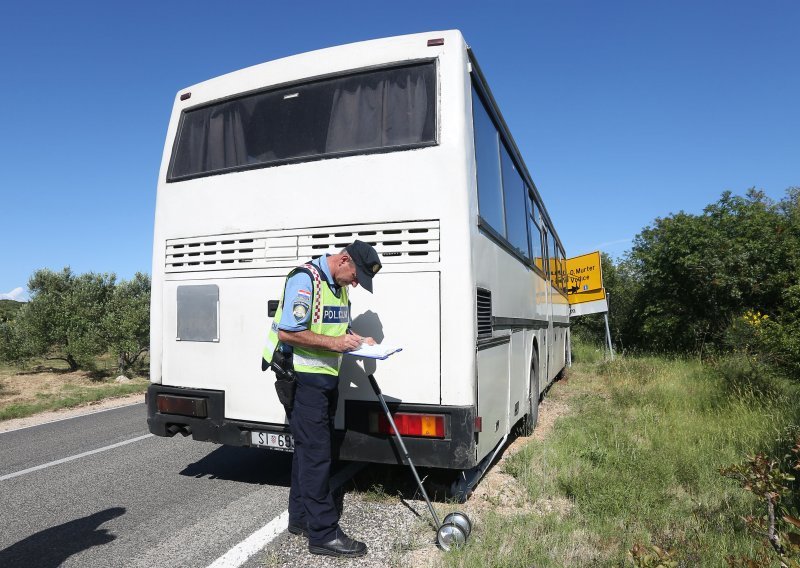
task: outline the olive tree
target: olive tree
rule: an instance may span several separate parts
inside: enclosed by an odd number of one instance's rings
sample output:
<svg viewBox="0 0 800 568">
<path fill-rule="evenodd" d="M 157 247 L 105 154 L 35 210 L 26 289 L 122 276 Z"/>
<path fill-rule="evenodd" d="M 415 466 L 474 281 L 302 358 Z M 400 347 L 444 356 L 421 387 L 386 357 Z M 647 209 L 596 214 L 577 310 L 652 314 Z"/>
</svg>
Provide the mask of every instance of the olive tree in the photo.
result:
<svg viewBox="0 0 800 568">
<path fill-rule="evenodd" d="M 119 370 L 124 372 L 130 369 L 148 349 L 149 331 L 150 277 L 139 272 L 129 281 L 117 281 L 115 274 L 88 273 L 77 275 L 67 267 L 58 272 L 47 269 L 37 270 L 29 280 L 30 301 L 21 307 L 11 320 L 0 322 L 0 360 L 18 363 L 38 358 L 49 360 L 64 360 L 71 371 L 93 368 L 96 357 L 110 352 L 116 356 Z"/>
<path fill-rule="evenodd" d="M 89 273 L 77 275 L 67 266 L 59 272 L 46 269 L 37 270 L 29 280 L 30 301 L 20 312 L 15 321 L 14 340 L 18 344 L 14 350 L 18 359 L 40 357 L 49 360 L 64 360 L 72 371 L 82 368 L 91 368 L 95 358 L 107 350 L 106 335 L 103 322 L 108 303 L 113 294 L 116 278 L 113 274 L 103 274 Z"/>
<path fill-rule="evenodd" d="M 119 282 L 110 297 L 103 323 L 106 333 L 106 337 L 109 349 L 117 358 L 119 372 L 125 372 L 131 368 L 149 348 L 149 339 L 150 293 L 151 281 L 149 275 L 137 272 L 132 280 Z"/>
</svg>

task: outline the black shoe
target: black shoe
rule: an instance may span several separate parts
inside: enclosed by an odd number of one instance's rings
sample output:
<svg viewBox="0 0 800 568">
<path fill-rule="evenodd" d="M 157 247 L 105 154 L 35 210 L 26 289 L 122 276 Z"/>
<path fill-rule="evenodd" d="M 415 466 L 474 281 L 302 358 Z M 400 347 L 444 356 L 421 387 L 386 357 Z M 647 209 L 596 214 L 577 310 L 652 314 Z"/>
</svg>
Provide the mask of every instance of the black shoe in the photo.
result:
<svg viewBox="0 0 800 568">
<path fill-rule="evenodd" d="M 362 542 L 352 539 L 339 530 L 338 537 L 319 545 L 309 544 L 309 553 L 337 557 L 357 557 L 364 556 L 367 552 L 367 546 Z"/>
<path fill-rule="evenodd" d="M 308 534 L 307 525 L 305 524 L 295 524 L 290 522 L 288 525 L 288 532 L 294 535 L 302 536 L 307 538 Z"/>
</svg>

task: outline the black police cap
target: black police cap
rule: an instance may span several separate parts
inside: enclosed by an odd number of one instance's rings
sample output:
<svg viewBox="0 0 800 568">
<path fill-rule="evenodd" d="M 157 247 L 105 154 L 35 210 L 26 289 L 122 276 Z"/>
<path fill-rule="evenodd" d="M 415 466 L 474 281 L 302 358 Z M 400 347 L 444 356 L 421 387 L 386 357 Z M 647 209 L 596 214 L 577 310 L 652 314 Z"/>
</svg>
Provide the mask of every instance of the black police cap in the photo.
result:
<svg viewBox="0 0 800 568">
<path fill-rule="evenodd" d="M 378 254 L 372 246 L 360 240 L 355 240 L 352 244 L 348 245 L 345 249 L 356 265 L 357 277 L 359 283 L 368 291 L 372 293 L 373 289 L 372 284 L 372 278 L 381 268 L 380 258 Z"/>
</svg>

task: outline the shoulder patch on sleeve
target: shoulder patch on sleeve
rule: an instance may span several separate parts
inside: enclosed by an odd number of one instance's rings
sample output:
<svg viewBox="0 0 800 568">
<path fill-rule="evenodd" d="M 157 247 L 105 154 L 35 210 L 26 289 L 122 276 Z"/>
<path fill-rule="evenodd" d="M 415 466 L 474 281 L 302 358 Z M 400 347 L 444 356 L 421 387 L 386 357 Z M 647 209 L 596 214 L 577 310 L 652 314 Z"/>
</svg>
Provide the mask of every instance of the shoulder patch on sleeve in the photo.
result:
<svg viewBox="0 0 800 568">
<path fill-rule="evenodd" d="M 298 297 L 293 304 L 292 314 L 297 322 L 301 322 L 306 319 L 310 307 L 309 303 L 302 301 Z"/>
</svg>

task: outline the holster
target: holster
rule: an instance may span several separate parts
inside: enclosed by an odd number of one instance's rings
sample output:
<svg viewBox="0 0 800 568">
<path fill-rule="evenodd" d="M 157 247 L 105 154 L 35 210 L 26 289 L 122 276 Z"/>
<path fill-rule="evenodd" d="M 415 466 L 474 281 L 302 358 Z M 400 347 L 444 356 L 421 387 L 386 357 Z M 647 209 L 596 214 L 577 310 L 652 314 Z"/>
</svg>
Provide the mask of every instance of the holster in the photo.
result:
<svg viewBox="0 0 800 568">
<path fill-rule="evenodd" d="M 292 411 L 295 396 L 297 375 L 293 367 L 292 354 L 281 351 L 280 344 L 275 350 L 273 354 L 271 366 L 276 376 L 275 388 L 279 400 L 288 414 Z"/>
</svg>

